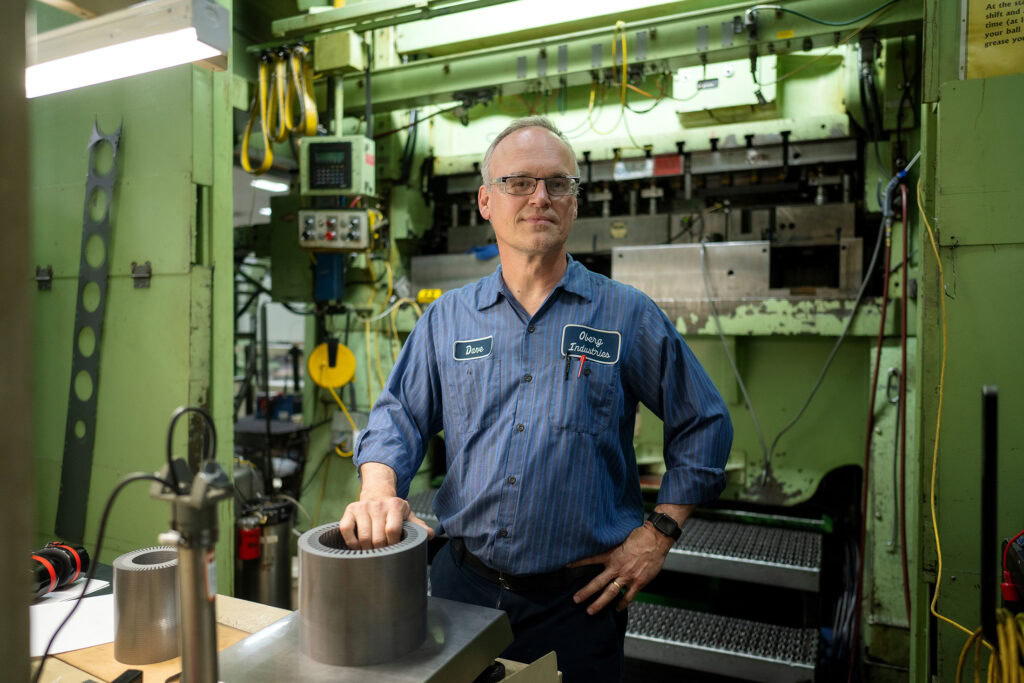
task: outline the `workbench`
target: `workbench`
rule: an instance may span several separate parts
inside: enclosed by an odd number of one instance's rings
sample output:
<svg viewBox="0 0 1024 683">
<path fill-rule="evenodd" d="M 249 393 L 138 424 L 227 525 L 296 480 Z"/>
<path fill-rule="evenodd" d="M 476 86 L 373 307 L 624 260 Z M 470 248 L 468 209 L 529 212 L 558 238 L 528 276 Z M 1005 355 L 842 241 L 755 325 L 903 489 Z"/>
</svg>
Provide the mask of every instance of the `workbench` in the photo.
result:
<svg viewBox="0 0 1024 683">
<path fill-rule="evenodd" d="M 143 683 L 163 683 L 169 677 L 181 671 L 180 657 L 150 665 L 129 665 L 118 662 L 114 657 L 114 644 L 112 642 L 91 647 L 62 653 L 49 657 L 42 678 L 42 683 L 76 683 L 89 680 L 105 682 L 112 680 L 128 669 L 138 669 L 143 671 Z M 291 611 L 223 595 L 216 595 L 216 611 L 218 626 L 218 652 L 288 615 Z"/>
<path fill-rule="evenodd" d="M 49 658 L 40 683 L 77 683 L 91 680 L 106 683 L 114 679 L 128 669 L 140 669 L 143 673 L 143 683 L 163 683 L 171 676 L 181 671 L 180 657 L 149 665 L 129 665 L 118 662 L 114 657 L 114 644 L 112 642 L 58 654 Z M 218 627 L 218 652 L 291 614 L 288 610 L 223 595 L 216 595 L 216 611 Z M 506 680 L 512 679 L 526 683 L 556 683 L 560 680 L 552 653 L 531 665 L 499 659 L 506 666 Z M 33 673 L 38 662 L 38 658 L 33 661 Z"/>
</svg>

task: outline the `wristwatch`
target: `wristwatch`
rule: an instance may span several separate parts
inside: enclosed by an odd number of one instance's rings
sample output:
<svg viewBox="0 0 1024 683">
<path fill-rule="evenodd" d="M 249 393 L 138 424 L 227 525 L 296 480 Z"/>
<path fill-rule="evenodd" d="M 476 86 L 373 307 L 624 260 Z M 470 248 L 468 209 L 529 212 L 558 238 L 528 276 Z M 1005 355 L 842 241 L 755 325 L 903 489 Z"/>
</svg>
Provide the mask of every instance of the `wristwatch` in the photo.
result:
<svg viewBox="0 0 1024 683">
<path fill-rule="evenodd" d="M 682 532 L 681 528 L 673 518 L 663 513 L 656 512 L 652 512 L 647 519 L 654 527 L 657 531 L 675 541 L 679 539 Z"/>
</svg>

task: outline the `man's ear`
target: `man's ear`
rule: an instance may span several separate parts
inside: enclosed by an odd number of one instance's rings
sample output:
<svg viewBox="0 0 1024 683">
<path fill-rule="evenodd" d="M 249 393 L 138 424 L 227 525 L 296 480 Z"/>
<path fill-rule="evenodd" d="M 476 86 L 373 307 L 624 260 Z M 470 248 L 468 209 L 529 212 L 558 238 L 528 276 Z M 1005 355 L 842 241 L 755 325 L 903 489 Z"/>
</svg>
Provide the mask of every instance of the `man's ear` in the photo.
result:
<svg viewBox="0 0 1024 683">
<path fill-rule="evenodd" d="M 481 185 L 478 189 L 478 209 L 484 220 L 490 220 L 490 208 L 489 204 L 490 196 L 487 186 Z"/>
</svg>

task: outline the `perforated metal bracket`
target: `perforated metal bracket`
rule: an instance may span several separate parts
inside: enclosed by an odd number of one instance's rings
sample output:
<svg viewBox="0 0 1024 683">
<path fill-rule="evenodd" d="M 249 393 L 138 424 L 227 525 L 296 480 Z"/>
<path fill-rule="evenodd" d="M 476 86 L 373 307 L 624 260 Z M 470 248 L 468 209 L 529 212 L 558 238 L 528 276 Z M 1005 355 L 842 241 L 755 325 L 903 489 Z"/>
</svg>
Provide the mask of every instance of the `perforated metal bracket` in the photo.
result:
<svg viewBox="0 0 1024 683">
<path fill-rule="evenodd" d="M 53 271 L 52 265 L 47 265 L 45 266 L 36 266 L 35 278 L 37 285 L 39 291 L 48 291 L 52 289 Z"/>
<path fill-rule="evenodd" d="M 136 262 L 131 262 L 131 278 L 136 289 L 149 288 L 152 274 L 152 267 L 150 261 L 140 264 Z"/>
<path fill-rule="evenodd" d="M 80 543 L 84 538 L 95 436 L 102 331 L 109 272 L 110 216 L 117 170 L 118 150 L 123 124 L 112 134 L 106 135 L 94 124 L 87 147 L 89 157 L 83 215 L 83 226 L 74 331 L 70 385 L 59 498 L 55 528 L 55 533 L 64 540 Z M 104 144 L 109 144 L 111 154 L 110 169 L 101 174 L 97 167 L 98 151 Z M 98 210 L 102 208 L 102 217 L 93 217 Z"/>
</svg>

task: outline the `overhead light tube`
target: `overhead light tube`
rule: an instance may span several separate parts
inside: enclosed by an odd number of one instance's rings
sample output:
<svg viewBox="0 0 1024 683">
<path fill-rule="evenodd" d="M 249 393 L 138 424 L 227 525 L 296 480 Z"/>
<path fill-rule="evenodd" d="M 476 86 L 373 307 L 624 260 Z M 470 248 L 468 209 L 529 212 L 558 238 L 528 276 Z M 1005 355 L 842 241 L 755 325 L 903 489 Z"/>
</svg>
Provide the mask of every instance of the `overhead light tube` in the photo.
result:
<svg viewBox="0 0 1024 683">
<path fill-rule="evenodd" d="M 215 71 L 227 68 L 227 54 L 230 44 L 230 16 L 228 10 L 212 0 L 150 0 L 127 8 L 40 34 L 30 39 L 26 73 L 26 96 L 31 98 L 114 80 L 192 62 Z"/>
</svg>

